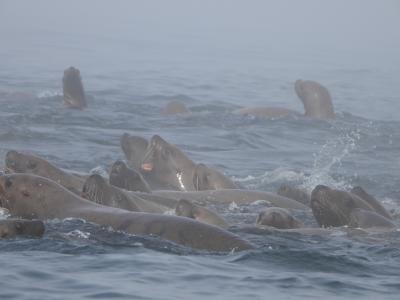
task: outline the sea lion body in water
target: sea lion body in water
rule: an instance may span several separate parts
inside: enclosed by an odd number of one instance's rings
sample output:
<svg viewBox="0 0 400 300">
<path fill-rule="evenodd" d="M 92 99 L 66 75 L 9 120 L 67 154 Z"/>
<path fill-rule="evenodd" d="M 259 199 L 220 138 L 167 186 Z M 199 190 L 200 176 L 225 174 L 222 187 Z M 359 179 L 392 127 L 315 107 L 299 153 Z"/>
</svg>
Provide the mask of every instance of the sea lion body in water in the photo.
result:
<svg viewBox="0 0 400 300">
<path fill-rule="evenodd" d="M 389 219 L 375 212 L 359 209 L 358 208 L 353 210 L 350 216 L 351 216 L 349 224 L 350 227 L 357 228 L 372 228 L 377 227 L 392 228 L 396 228 L 396 225 Z"/>
<path fill-rule="evenodd" d="M 113 165 L 110 172 L 109 177 L 109 183 L 117 187 L 130 191 L 136 191 L 150 193 L 151 191 L 150 187 L 146 181 L 140 173 L 135 170 L 130 168 L 122 161 L 116 161 Z"/>
<path fill-rule="evenodd" d="M 316 119 L 334 119 L 334 111 L 331 97 L 327 88 L 314 81 L 306 80 L 297 80 L 295 83 L 295 89 L 296 93 L 302 102 L 304 107 L 304 116 Z M 290 115 L 300 115 L 300 113 L 293 110 L 279 107 L 257 107 L 253 108 L 244 108 L 236 110 L 235 113 L 243 115 L 252 115 L 258 117 L 267 117 L 271 118 L 278 117 L 284 117 Z"/>
<path fill-rule="evenodd" d="M 182 102 L 176 100 L 168 102 L 162 111 L 162 114 L 165 115 L 174 115 L 188 113 L 188 109 L 186 107 Z"/>
<path fill-rule="evenodd" d="M 30 93 L 14 91 L 12 92 L 6 92 L 0 91 L 0 100 L 9 101 L 33 101 L 37 99 L 38 97 L 35 95 Z"/>
<path fill-rule="evenodd" d="M 180 216 L 191 218 L 204 223 L 214 225 L 225 229 L 230 227 L 229 223 L 220 216 L 212 211 L 204 207 L 198 205 L 186 199 L 182 199 L 178 201 L 175 210 L 175 215 Z"/>
<path fill-rule="evenodd" d="M 69 191 L 60 185 L 46 178 L 28 174 L 12 174 L 0 176 L 0 206 L 9 210 L 12 215 L 31 219 L 36 218 L 42 220 L 58 218 L 80 218 L 101 225 L 110 226 L 114 229 L 137 235 L 155 235 L 178 244 L 196 249 L 214 251 L 227 251 L 253 249 L 252 245 L 238 236 L 217 227 L 201 223 L 187 218 L 165 215 L 133 212 L 101 205 L 86 200 Z"/>
<path fill-rule="evenodd" d="M 278 107 L 255 107 L 251 108 L 243 108 L 235 110 L 234 113 L 247 116 L 246 115 L 258 117 L 275 118 L 285 117 L 289 115 L 299 115 L 300 113 L 294 110 Z"/>
<path fill-rule="evenodd" d="M 45 227 L 43 222 L 39 220 L 12 219 L 2 219 L 0 222 L 0 238 L 12 238 L 17 236 L 21 236 L 40 237 L 45 233 Z"/>
<path fill-rule="evenodd" d="M 195 191 L 207 190 L 230 189 L 238 189 L 237 185 L 230 179 L 226 176 L 219 172 L 209 167 L 204 164 L 200 163 L 195 166 L 193 182 Z"/>
<path fill-rule="evenodd" d="M 311 200 L 309 195 L 304 190 L 291 186 L 287 184 L 282 184 L 279 188 L 277 192 L 277 194 L 285 197 L 290 198 L 304 204 L 304 205 L 309 206 L 310 206 L 310 202 Z"/>
<path fill-rule="evenodd" d="M 381 226 L 386 227 L 393 228 L 393 223 L 388 219 L 378 214 L 372 206 L 356 195 L 343 191 L 331 189 L 327 186 L 319 185 L 312 190 L 311 199 L 311 207 L 314 215 L 318 223 L 321 227 L 329 227 L 354 226 L 366 228 L 371 227 L 377 227 Z"/>
<path fill-rule="evenodd" d="M 196 187 L 206 188 L 231 188 L 236 187 L 232 181 L 224 175 L 216 170 L 214 170 L 203 165 L 196 169 L 196 164 L 191 160 L 177 147 L 168 143 L 158 135 L 154 135 L 151 139 L 141 166 L 141 171 L 151 173 L 158 181 L 170 186 L 175 190 L 188 191 L 196 190 Z M 197 176 L 196 171 L 202 172 Z M 198 184 L 204 184 L 204 187 Z"/>
<path fill-rule="evenodd" d="M 289 229 L 300 228 L 304 227 L 301 221 L 292 216 L 288 210 L 282 208 L 276 207 L 271 207 L 266 209 L 257 216 L 256 225 L 262 225 L 274 227 L 280 229 Z"/>
<path fill-rule="evenodd" d="M 291 209 L 309 210 L 309 208 L 303 204 L 294 200 L 268 192 L 252 190 L 232 189 L 222 189 L 220 190 L 196 191 L 183 192 L 181 191 L 153 191 L 151 195 L 158 195 L 162 197 L 170 198 L 178 200 L 185 199 L 203 204 L 229 204 L 233 202 L 238 205 L 249 204 L 259 200 L 264 200 L 273 206 Z"/>
<path fill-rule="evenodd" d="M 392 217 L 388 211 L 384 208 L 380 202 L 371 195 L 366 192 L 362 187 L 358 186 L 352 188 L 351 192 L 361 198 L 374 208 L 376 212 L 387 218 L 391 220 L 393 218 Z"/>
<path fill-rule="evenodd" d="M 68 108 L 83 109 L 87 107 L 86 98 L 81 78 L 80 71 L 74 67 L 70 67 L 64 71 L 64 75 L 62 80 L 63 84 L 63 93 L 64 105 Z"/>
<path fill-rule="evenodd" d="M 7 170 L 11 172 L 18 173 L 25 173 L 32 174 L 48 178 L 60 184 L 75 193 L 79 194 L 81 190 L 84 183 L 85 179 L 68 173 L 60 169 L 53 165 L 49 162 L 39 157 L 32 155 L 20 153 L 16 151 L 12 150 L 7 152 L 5 162 Z"/>
<path fill-rule="evenodd" d="M 152 202 L 144 199 L 138 196 L 134 193 L 121 189 L 106 182 L 104 178 L 97 174 L 93 174 L 87 178 L 83 187 L 81 196 L 84 198 L 99 204 L 132 211 L 154 213 L 163 213 L 167 211 L 168 207 L 162 204 Z"/>
</svg>

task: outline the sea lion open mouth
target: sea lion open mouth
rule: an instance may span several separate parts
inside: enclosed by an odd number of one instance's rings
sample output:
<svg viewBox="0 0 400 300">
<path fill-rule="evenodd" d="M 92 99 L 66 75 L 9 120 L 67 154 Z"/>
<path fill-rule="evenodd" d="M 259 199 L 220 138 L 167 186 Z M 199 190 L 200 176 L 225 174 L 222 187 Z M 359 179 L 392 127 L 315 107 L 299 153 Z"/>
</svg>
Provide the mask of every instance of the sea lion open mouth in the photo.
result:
<svg viewBox="0 0 400 300">
<path fill-rule="evenodd" d="M 143 163 L 141 166 L 141 168 L 143 171 L 150 172 L 153 170 L 154 166 L 152 163 Z"/>
</svg>

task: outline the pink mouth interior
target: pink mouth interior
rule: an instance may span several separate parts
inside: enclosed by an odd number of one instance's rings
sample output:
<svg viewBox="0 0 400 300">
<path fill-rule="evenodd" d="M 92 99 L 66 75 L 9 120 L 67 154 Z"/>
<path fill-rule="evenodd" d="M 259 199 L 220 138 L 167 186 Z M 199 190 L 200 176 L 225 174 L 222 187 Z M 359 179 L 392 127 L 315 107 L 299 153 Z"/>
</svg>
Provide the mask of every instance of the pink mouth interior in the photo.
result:
<svg viewBox="0 0 400 300">
<path fill-rule="evenodd" d="M 149 172 L 153 170 L 153 164 L 151 163 L 144 163 L 141 165 L 141 169 L 145 171 L 148 171 Z"/>
</svg>

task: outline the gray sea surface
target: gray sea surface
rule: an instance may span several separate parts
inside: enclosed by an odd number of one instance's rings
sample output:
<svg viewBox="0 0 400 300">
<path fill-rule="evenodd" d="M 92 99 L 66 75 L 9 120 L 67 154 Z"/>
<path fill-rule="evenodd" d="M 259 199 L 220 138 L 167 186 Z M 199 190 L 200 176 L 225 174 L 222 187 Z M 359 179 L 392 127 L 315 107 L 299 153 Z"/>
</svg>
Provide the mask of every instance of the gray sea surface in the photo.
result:
<svg viewBox="0 0 400 300">
<path fill-rule="evenodd" d="M 98 8 L 60 2 L 0 1 L 0 166 L 4 166 L 4 155 L 11 149 L 41 156 L 61 168 L 86 173 L 94 169 L 106 170 L 116 160 L 125 158 L 118 142 L 124 132 L 149 138 L 156 133 L 179 147 L 192 159 L 215 167 L 246 188 L 275 192 L 282 183 L 288 183 L 310 192 L 318 183 L 345 190 L 361 185 L 395 215 L 395 221 L 400 227 L 400 76 L 399 43 L 388 40 L 399 35 L 396 30 L 383 31 L 400 13 L 398 3 L 388 1 L 377 14 L 383 14 L 376 27 L 383 32 L 360 32 L 350 26 L 352 13 L 344 11 L 342 21 L 351 29 L 328 27 L 320 15 L 314 24 L 307 13 L 309 26 L 301 26 L 301 17 L 288 27 L 285 7 L 275 1 L 277 16 L 256 0 L 250 14 L 244 1 L 237 7 L 223 0 L 214 10 L 211 0 L 190 8 L 181 1 L 172 1 L 173 5 L 180 5 L 183 12 L 156 1 L 146 5 L 137 1 L 98 2 Z M 47 220 L 46 233 L 42 239 L 21 238 L 0 240 L 0 299 L 299 299 L 322 298 L 398 299 L 400 291 L 400 231 L 379 235 L 345 234 L 340 230 L 329 236 L 308 236 L 284 233 L 255 234 L 237 231 L 239 235 L 255 244 L 255 250 L 226 254 L 200 252 L 152 237 L 132 236 L 78 220 Z M 336 114 L 336 120 L 314 120 L 299 116 L 270 119 L 236 115 L 231 112 L 238 108 L 256 106 L 280 106 L 303 112 L 303 107 L 294 90 L 294 82 L 299 78 L 319 81 L 330 90 Z M 62 70 L 72 65 L 80 69 L 88 100 L 88 108 L 82 111 L 66 109 L 62 104 Z M 220 211 L 229 221 L 252 224 L 263 205 L 231 206 Z M 188 115 L 164 116 L 159 113 L 170 100 L 180 100 L 191 110 Z M 376 2 L 366 1 L 367 5 L 361 23 L 371 20 Z M 316 226 L 312 213 L 295 212 L 307 225 Z M 264 15 L 262 8 L 275 24 L 258 24 Z M 295 5 L 292 15 L 302 6 L 283 0 L 288 7 Z M 7 93 L 27 93 L 14 98 L 6 97 Z M 338 18 L 328 12 L 327 23 Z M 350 7 L 357 16 L 357 0 Z M 323 30 L 331 30 L 332 40 L 324 34 Z M 321 32 L 312 32 L 322 23 Z M 305 1 L 314 8 L 316 1 Z"/>
</svg>

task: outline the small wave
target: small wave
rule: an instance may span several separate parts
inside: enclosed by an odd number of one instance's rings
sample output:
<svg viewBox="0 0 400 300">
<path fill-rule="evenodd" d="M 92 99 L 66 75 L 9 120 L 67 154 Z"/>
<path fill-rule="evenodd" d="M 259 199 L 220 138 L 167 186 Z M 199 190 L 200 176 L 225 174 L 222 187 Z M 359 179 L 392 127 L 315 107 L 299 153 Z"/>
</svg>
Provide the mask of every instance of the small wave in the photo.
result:
<svg viewBox="0 0 400 300">
<path fill-rule="evenodd" d="M 59 90 L 44 90 L 39 92 L 35 95 L 39 98 L 47 98 L 51 97 L 62 96 L 62 92 Z"/>
<path fill-rule="evenodd" d="M 88 239 L 89 238 L 91 234 L 88 232 L 84 232 L 80 230 L 76 229 L 66 234 L 69 235 L 67 236 L 73 237 L 85 239 Z"/>
<path fill-rule="evenodd" d="M 0 208 L 0 220 L 5 219 L 7 219 L 10 215 L 10 213 L 8 209 L 4 208 Z"/>
<path fill-rule="evenodd" d="M 250 175 L 243 178 L 232 177 L 235 182 L 243 183 L 247 188 L 254 189 L 261 189 L 266 185 L 282 182 L 300 182 L 305 180 L 305 175 L 303 172 L 299 172 L 282 167 L 280 167 L 271 171 L 267 171 L 263 174 L 259 176 L 254 176 Z"/>
<path fill-rule="evenodd" d="M 98 166 L 94 168 L 89 171 L 89 174 L 93 175 L 94 174 L 100 175 L 105 178 L 108 178 L 108 172 L 103 168 L 105 167 L 99 166 Z"/>
</svg>

